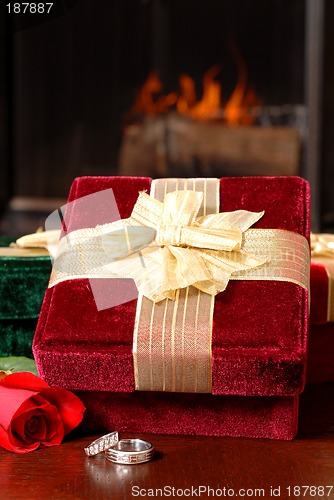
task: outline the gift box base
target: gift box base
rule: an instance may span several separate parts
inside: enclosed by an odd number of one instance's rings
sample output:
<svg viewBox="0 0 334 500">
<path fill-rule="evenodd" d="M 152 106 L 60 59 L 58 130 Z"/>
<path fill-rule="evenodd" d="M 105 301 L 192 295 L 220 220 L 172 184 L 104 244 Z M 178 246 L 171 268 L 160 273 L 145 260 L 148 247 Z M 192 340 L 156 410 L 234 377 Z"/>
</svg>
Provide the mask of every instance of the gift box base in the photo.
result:
<svg viewBox="0 0 334 500">
<path fill-rule="evenodd" d="M 87 407 L 82 426 L 95 431 L 117 431 L 136 433 L 154 433 L 158 434 L 223 436 L 290 440 L 296 435 L 298 415 L 298 396 L 292 397 L 251 397 L 229 396 L 215 396 L 208 394 L 175 394 L 139 392 L 132 394 L 125 394 L 96 391 L 74 391 Z"/>
<path fill-rule="evenodd" d="M 334 327 L 333 322 L 321 325 L 310 325 L 309 342 L 309 347 L 307 369 L 307 383 L 318 383 L 334 381 Z"/>
</svg>

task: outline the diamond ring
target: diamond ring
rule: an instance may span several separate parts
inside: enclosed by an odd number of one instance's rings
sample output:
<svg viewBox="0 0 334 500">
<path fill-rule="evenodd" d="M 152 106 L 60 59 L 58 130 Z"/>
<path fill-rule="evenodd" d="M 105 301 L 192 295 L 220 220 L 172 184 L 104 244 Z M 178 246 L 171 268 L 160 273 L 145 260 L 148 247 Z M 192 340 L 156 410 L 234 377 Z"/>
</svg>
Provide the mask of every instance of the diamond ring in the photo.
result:
<svg viewBox="0 0 334 500">
<path fill-rule="evenodd" d="M 103 436 L 97 439 L 91 443 L 91 444 L 84 448 L 84 450 L 87 456 L 93 456 L 105 451 L 106 450 L 112 446 L 114 446 L 119 440 L 119 436 L 117 431 L 110 433 Z"/>
</svg>

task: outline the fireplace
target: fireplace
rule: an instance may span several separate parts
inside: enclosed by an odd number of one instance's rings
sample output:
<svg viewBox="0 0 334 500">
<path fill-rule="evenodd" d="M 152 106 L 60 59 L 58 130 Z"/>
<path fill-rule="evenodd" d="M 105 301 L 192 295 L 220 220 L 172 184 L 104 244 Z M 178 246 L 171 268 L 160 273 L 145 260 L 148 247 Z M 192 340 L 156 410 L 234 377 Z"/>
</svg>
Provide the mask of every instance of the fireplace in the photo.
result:
<svg viewBox="0 0 334 500">
<path fill-rule="evenodd" d="M 171 176 L 280 175 L 302 175 L 310 178 L 313 188 L 313 220 L 314 230 L 318 225 L 318 179 L 319 153 L 318 140 L 320 128 L 319 108 L 320 104 L 322 2 L 298 0 L 277 1 L 208 0 L 203 9 L 203 2 L 166 0 L 156 0 L 146 3 L 150 38 L 143 71 L 145 80 L 138 90 L 133 106 L 126 115 L 123 138 L 120 149 L 119 166 L 121 173 L 133 175 L 137 172 L 153 176 Z"/>
<path fill-rule="evenodd" d="M 11 183 L 13 196 L 65 197 L 72 179 L 78 175 L 152 174 L 157 176 L 297 174 L 310 179 L 313 191 L 313 230 L 319 227 L 320 168 L 321 93 L 323 18 L 324 7 L 331 13 L 330 3 L 323 0 L 137 0 L 117 0 L 96 2 L 92 0 L 64 1 L 53 18 L 36 26 L 25 24 L 25 19 L 5 21 L 12 58 L 9 67 L 12 77 L 9 87 L 12 103 L 9 131 L 11 136 Z M 154 102 L 170 97 L 170 105 L 160 113 L 133 113 L 134 103 L 146 80 L 154 73 L 159 80 L 152 98 Z M 210 116 L 203 117 L 181 112 L 183 99 L 183 109 L 198 110 L 208 91 L 204 84 L 212 82 L 210 102 L 219 102 Z M 240 88 L 247 104 L 241 104 L 243 119 L 235 119 L 235 107 L 231 106 L 237 99 Z M 334 211 L 330 201 L 325 204 L 328 212 Z M 227 123 L 227 115 L 232 115 L 232 123 Z"/>
</svg>

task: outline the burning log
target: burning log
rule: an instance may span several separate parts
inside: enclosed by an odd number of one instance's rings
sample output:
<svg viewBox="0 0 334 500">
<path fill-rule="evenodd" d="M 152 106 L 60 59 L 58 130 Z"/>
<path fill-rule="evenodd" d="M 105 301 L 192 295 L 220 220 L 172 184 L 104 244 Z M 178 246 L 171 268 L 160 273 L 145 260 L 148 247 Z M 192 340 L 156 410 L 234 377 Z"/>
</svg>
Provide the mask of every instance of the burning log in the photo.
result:
<svg viewBox="0 0 334 500">
<path fill-rule="evenodd" d="M 129 126 L 125 131 L 119 157 L 120 175 L 141 175 L 154 177 L 171 176 L 186 176 L 263 175 L 298 175 L 300 161 L 301 139 L 300 132 L 295 128 L 287 126 L 264 127 L 252 125 L 241 125 L 233 127 L 211 121 L 203 122 L 197 121 L 177 113 L 170 113 L 165 115 L 148 116 L 144 119 L 142 124 Z"/>
<path fill-rule="evenodd" d="M 130 121 L 141 118 L 141 124 L 133 124 L 128 126 L 125 131 L 119 157 L 120 175 L 145 175 L 153 177 L 176 176 L 273 175 L 297 175 L 300 161 L 301 139 L 300 131 L 297 127 L 287 126 L 262 127 L 254 123 L 261 123 L 261 113 L 268 111 L 262 105 L 253 88 L 248 86 L 248 77 L 247 68 L 240 54 L 235 50 L 235 58 L 239 76 L 236 85 L 227 102 L 223 102 L 220 83 L 216 78 L 220 70 L 220 65 L 213 66 L 203 75 L 203 93 L 201 99 L 197 99 L 194 80 L 188 75 L 180 75 L 179 91 L 162 94 L 163 86 L 157 74 L 151 73 L 139 91 L 133 107 L 129 114 Z"/>
</svg>

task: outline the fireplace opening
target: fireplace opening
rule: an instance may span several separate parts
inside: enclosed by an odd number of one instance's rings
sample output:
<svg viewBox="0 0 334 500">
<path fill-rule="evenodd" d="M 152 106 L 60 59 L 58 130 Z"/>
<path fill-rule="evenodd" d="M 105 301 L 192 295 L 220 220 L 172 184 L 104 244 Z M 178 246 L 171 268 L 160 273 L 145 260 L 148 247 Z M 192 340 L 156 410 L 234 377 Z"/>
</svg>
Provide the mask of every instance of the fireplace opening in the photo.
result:
<svg viewBox="0 0 334 500">
<path fill-rule="evenodd" d="M 11 196 L 16 197 L 64 198 L 74 177 L 84 175 L 218 176 L 233 175 L 302 175 L 311 181 L 313 191 L 314 223 L 320 218 L 320 153 L 319 140 L 321 128 L 320 101 L 322 87 L 321 76 L 323 21 L 322 16 L 325 0 L 150 0 L 118 0 L 95 2 L 91 0 L 63 0 L 63 13 L 37 25 L 24 25 L 24 18 L 16 22 L 4 20 L 11 59 L 7 73 L 13 78 L 9 83 L 12 103 L 10 126 L 11 144 Z M 149 97 L 149 103 L 161 109 L 145 110 L 137 106 L 140 93 Z M 152 86 L 151 91 L 142 92 L 146 81 Z"/>
<path fill-rule="evenodd" d="M 288 175 L 300 175 L 302 170 L 303 143 L 307 126 L 307 115 L 304 97 L 304 68 L 305 10 L 303 1 L 284 2 L 265 2 L 258 0 L 252 2 L 209 0 L 203 10 L 203 3 L 186 0 L 181 2 L 159 0 L 151 2 L 150 21 L 150 71 L 138 89 L 132 105 L 124 116 L 124 125 L 119 158 L 120 174 L 133 176 L 138 172 L 155 177 L 160 176 Z"/>
</svg>

